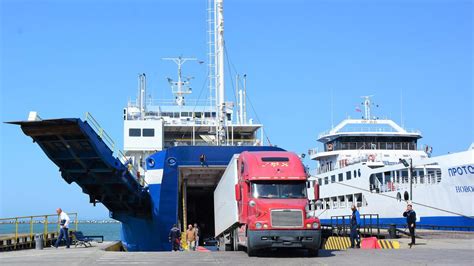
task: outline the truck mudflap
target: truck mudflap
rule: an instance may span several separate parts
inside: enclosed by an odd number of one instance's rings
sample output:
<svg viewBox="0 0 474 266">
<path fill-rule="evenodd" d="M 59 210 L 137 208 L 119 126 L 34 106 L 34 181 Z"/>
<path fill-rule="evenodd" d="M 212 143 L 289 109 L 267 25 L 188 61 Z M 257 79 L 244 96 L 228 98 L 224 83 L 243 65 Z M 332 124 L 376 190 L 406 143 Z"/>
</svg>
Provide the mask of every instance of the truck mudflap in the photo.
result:
<svg viewBox="0 0 474 266">
<path fill-rule="evenodd" d="M 310 249 L 314 250 L 319 249 L 321 241 L 321 230 L 249 230 L 247 233 L 248 240 L 251 244 L 253 249 L 276 248 L 301 248 Z"/>
</svg>

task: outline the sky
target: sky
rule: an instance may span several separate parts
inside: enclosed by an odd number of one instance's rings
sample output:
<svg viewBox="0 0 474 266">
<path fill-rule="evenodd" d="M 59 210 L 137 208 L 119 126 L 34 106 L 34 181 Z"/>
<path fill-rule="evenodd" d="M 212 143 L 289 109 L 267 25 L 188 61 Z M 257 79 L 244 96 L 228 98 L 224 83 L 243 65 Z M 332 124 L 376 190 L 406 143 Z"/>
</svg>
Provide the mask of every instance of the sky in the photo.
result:
<svg viewBox="0 0 474 266">
<path fill-rule="evenodd" d="M 392 1 L 296 0 L 258 1 L 243 0 L 224 2 L 225 34 L 227 55 L 226 72 L 227 101 L 235 101 L 231 75 L 247 73 L 248 95 L 256 112 L 249 108 L 249 116 L 264 124 L 266 133 L 272 144 L 299 153 L 306 153 L 310 148 L 319 147 L 316 136 L 347 117 L 358 118 L 362 115 L 354 110 L 364 95 L 374 95 L 373 101 L 380 106 L 372 111 L 379 117 L 392 119 L 409 129 L 418 129 L 424 134 L 419 143 L 432 146 L 434 156 L 467 149 L 473 141 L 474 131 L 473 59 L 473 2 L 457 0 L 406 0 Z M 29 111 L 37 111 L 42 118 L 84 117 L 84 112 L 91 112 L 120 147 L 123 143 L 122 112 L 128 100 L 136 97 L 138 73 L 147 73 L 149 95 L 157 99 L 172 97 L 166 78 L 176 76 L 176 66 L 160 58 L 184 55 L 207 61 L 206 8 L 207 0 L 125 1 L 0 0 L 0 122 L 26 120 Z M 18 126 L 0 123 L 0 217 L 48 214 L 60 207 L 67 211 L 79 213 L 79 218 L 108 218 L 108 210 L 100 204 L 94 208 L 76 184 L 69 185 L 61 178 L 59 170 Z M 208 98 L 206 83 L 207 67 L 190 61 L 184 67 L 185 76 L 194 76 L 192 98 Z M 306 164 L 315 168 L 315 162 L 307 160 Z"/>
</svg>

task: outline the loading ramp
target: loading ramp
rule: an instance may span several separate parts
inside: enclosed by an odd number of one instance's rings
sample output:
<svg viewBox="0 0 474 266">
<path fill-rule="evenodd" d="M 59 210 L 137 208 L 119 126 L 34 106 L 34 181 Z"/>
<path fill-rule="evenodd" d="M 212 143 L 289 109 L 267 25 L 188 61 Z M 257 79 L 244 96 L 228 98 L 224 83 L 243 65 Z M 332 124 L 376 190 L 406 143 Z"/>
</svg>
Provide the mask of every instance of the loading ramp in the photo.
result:
<svg viewBox="0 0 474 266">
<path fill-rule="evenodd" d="M 94 204 L 100 202 L 111 211 L 112 218 L 119 213 L 124 213 L 138 217 L 151 217 L 151 200 L 144 183 L 132 169 L 127 168 L 126 158 L 122 156 L 117 157 L 114 153 L 115 145 L 111 139 L 90 115 L 86 113 L 86 121 L 76 118 L 53 119 L 49 120 L 29 121 L 7 122 L 11 124 L 20 125 L 23 132 L 39 145 L 48 157 L 52 161 L 58 166 L 62 177 L 68 184 L 75 182 L 81 187 L 83 192 L 89 195 L 90 202 Z"/>
</svg>

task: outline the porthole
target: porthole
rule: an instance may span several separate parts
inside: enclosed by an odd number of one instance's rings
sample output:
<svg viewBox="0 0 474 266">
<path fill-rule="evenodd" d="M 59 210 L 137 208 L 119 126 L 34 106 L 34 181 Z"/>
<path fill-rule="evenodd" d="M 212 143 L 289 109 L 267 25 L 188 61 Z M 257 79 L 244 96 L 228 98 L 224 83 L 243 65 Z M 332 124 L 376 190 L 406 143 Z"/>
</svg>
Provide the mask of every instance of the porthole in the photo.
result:
<svg viewBox="0 0 474 266">
<path fill-rule="evenodd" d="M 155 164 L 155 163 L 154 159 L 150 158 L 149 160 L 148 158 L 148 166 L 151 168 L 153 168 Z"/>
</svg>

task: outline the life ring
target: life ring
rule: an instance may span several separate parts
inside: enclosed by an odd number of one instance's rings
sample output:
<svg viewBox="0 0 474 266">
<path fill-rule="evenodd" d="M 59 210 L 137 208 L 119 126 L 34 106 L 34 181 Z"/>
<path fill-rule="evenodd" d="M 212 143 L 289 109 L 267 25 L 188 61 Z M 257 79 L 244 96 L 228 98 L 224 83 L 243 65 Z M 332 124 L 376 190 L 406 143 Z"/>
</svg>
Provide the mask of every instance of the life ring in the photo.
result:
<svg viewBox="0 0 474 266">
<path fill-rule="evenodd" d="M 327 149 L 330 151 L 332 151 L 333 147 L 333 144 L 329 143 L 328 145 L 327 143 Z"/>
<path fill-rule="evenodd" d="M 371 154 L 370 154 L 368 158 L 369 161 L 374 162 L 375 159 L 375 155 Z"/>
</svg>

